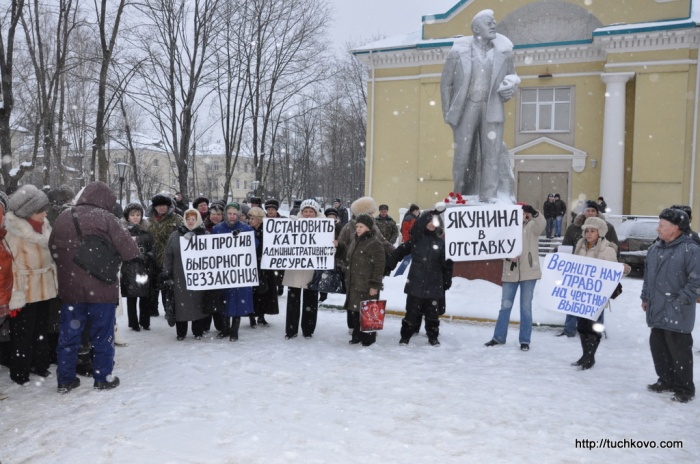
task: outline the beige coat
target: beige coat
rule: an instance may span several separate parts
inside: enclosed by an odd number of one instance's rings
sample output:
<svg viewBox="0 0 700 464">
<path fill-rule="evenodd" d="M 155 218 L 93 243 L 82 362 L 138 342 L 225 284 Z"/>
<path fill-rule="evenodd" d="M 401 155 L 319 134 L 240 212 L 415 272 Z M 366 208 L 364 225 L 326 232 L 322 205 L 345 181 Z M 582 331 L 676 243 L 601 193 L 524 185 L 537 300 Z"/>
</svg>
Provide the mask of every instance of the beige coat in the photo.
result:
<svg viewBox="0 0 700 464">
<path fill-rule="evenodd" d="M 12 295 L 9 305 L 11 309 L 19 309 L 27 304 L 51 299 L 57 297 L 57 273 L 56 266 L 49 250 L 48 242 L 51 232 L 51 227 L 48 220 L 44 220 L 42 233 L 38 234 L 32 227 L 27 220 L 17 217 L 13 212 L 8 212 L 5 221 L 5 226 L 8 232 L 6 239 L 13 257 L 13 275 L 14 283 Z"/>
<path fill-rule="evenodd" d="M 541 278 L 541 272 L 539 258 L 539 237 L 545 229 L 546 225 L 546 221 L 543 214 L 539 214 L 523 226 L 523 246 L 522 253 L 517 261 L 504 260 L 503 265 L 502 282 L 518 282 L 528 280 L 536 280 Z"/>
</svg>

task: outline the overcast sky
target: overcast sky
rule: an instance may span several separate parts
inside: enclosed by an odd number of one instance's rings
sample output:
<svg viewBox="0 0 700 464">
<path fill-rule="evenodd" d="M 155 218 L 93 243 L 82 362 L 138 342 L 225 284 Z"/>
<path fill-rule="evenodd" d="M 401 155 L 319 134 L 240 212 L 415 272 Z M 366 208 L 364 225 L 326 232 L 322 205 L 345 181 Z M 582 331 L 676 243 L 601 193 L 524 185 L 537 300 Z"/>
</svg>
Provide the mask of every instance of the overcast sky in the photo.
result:
<svg viewBox="0 0 700 464">
<path fill-rule="evenodd" d="M 357 41 L 369 42 L 372 37 L 380 34 L 387 37 L 404 34 L 420 30 L 422 15 L 443 14 L 460 1 L 458 0 L 328 0 L 334 10 L 334 21 L 330 31 L 334 47 L 341 52 L 346 41 Z"/>
</svg>

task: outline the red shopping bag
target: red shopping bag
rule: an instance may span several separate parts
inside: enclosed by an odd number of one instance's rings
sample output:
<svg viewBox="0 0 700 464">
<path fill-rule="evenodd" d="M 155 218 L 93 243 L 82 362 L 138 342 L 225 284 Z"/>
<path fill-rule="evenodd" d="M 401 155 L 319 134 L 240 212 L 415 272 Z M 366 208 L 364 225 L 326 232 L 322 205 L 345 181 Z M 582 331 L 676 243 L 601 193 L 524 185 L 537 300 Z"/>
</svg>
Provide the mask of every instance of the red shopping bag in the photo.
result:
<svg viewBox="0 0 700 464">
<path fill-rule="evenodd" d="M 367 300 L 361 302 L 360 326 L 361 332 L 372 332 L 383 329 L 385 314 L 386 300 Z"/>
</svg>

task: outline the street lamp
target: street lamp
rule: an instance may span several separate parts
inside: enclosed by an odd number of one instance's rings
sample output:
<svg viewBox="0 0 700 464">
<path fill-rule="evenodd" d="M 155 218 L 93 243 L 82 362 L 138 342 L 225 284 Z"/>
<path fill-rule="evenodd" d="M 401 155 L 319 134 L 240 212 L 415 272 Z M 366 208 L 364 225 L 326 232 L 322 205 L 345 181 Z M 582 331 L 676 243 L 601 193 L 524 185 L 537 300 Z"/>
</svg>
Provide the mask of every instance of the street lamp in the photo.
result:
<svg viewBox="0 0 700 464">
<path fill-rule="evenodd" d="M 116 163 L 117 171 L 120 183 L 120 187 L 119 198 L 120 205 L 123 209 L 122 197 L 123 187 L 124 180 L 129 169 L 130 165 L 126 163 Z"/>
<path fill-rule="evenodd" d="M 256 180 L 254 180 L 251 182 L 251 186 L 253 190 L 254 194 L 253 196 L 257 197 L 257 190 L 260 184 L 260 181 Z"/>
</svg>

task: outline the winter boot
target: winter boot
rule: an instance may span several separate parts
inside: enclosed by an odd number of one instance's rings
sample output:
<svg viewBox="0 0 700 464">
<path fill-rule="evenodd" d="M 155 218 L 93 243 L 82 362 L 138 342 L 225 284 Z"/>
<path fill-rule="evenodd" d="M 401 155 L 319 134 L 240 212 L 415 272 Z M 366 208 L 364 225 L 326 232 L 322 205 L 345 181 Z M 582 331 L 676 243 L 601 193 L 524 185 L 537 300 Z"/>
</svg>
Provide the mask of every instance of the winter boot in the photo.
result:
<svg viewBox="0 0 700 464">
<path fill-rule="evenodd" d="M 599 345 L 601 337 L 599 334 L 586 334 L 587 338 L 587 350 L 586 357 L 579 368 L 584 371 L 593 367 L 595 363 L 595 354 Z"/>
<path fill-rule="evenodd" d="M 410 341 L 411 338 L 415 331 L 414 327 L 405 320 L 402 320 L 402 324 L 400 332 L 401 339 L 400 340 L 400 345 L 407 345 Z"/>
<path fill-rule="evenodd" d="M 262 326 L 263 327 L 269 327 L 269 323 L 268 323 L 263 315 L 258 317 L 257 320 L 258 325 Z"/>
<path fill-rule="evenodd" d="M 257 329 L 257 324 L 256 319 L 254 315 L 250 315 L 249 318 L 251 328 L 255 329 L 256 327 Z"/>
<path fill-rule="evenodd" d="M 575 362 L 570 364 L 573 366 L 577 366 L 577 367 L 582 365 L 586 357 L 586 339 L 585 334 L 581 333 L 579 333 L 579 337 L 582 349 L 582 356 Z"/>
<path fill-rule="evenodd" d="M 233 317 L 231 323 L 231 327 L 229 335 L 229 340 L 232 341 L 238 341 L 238 333 L 240 325 L 241 319 L 240 317 Z"/>
<path fill-rule="evenodd" d="M 231 323 L 229 317 L 221 316 L 220 322 L 221 328 L 220 332 L 217 334 L 216 338 L 218 339 L 222 339 L 228 336 L 229 336 L 230 332 Z"/>
<path fill-rule="evenodd" d="M 431 319 L 425 318 L 425 327 L 426 333 L 428 337 L 430 345 L 435 346 L 439 346 L 440 344 L 438 340 L 440 320 L 438 319 Z"/>
</svg>

